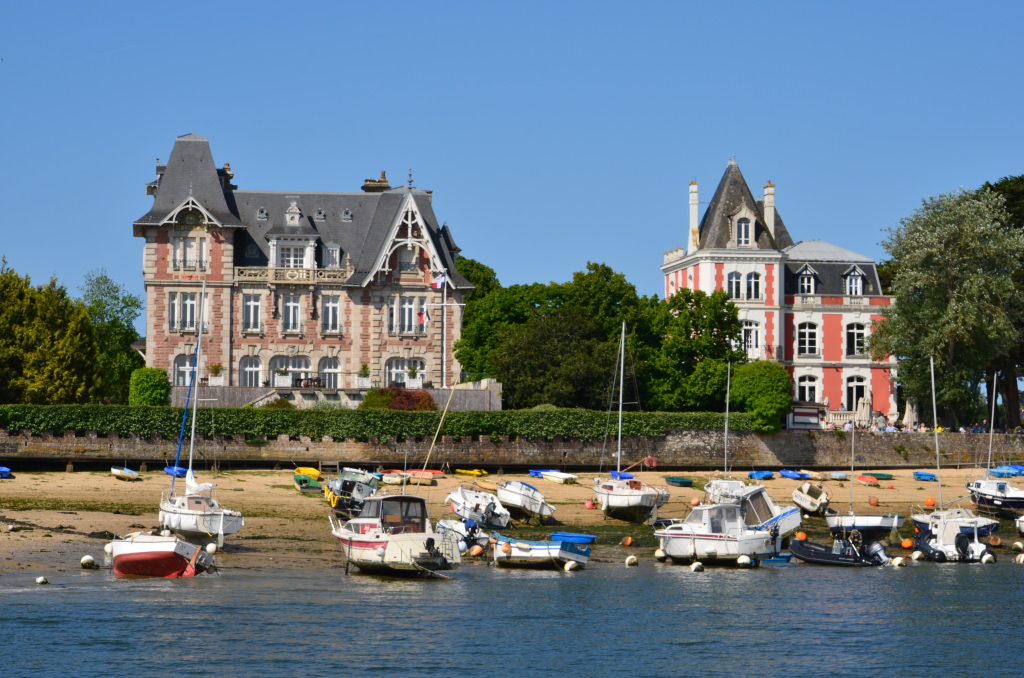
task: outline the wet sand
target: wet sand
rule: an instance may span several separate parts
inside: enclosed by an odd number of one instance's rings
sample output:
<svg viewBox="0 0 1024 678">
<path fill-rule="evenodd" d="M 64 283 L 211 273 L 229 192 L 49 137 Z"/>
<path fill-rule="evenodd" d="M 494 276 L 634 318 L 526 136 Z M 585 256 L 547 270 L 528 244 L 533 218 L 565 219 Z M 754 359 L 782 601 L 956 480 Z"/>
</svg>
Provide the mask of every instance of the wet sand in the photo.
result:
<svg viewBox="0 0 1024 678">
<path fill-rule="evenodd" d="M 161 471 L 150 471 L 134 482 L 119 481 L 107 472 L 59 472 L 17 473 L 14 479 L 0 480 L 0 575 L 20 571 L 43 574 L 78 569 L 81 557 L 89 553 L 101 564 L 108 535 L 158 529 L 157 507 L 162 493 L 170 487 L 170 477 Z M 198 480 L 216 482 L 215 495 L 222 505 L 242 512 L 247 523 L 240 533 L 228 538 L 216 557 L 219 567 L 247 568 L 260 567 L 314 568 L 338 566 L 342 561 L 327 520 L 328 505 L 321 494 L 300 494 L 294 487 L 291 471 L 233 471 L 216 474 L 199 470 Z M 928 497 L 939 500 L 939 483 L 913 480 L 913 469 L 887 470 L 895 476 L 874 488 L 845 480 L 824 480 L 833 507 L 844 513 L 849 507 L 852 487 L 853 509 L 859 512 L 897 512 L 908 517 L 913 507 L 924 506 Z M 563 485 L 521 475 L 507 474 L 488 476 L 484 481 L 523 480 L 540 489 L 557 510 L 551 528 L 579 532 L 615 526 L 639 536 L 650 535 L 650 528 L 606 519 L 600 510 L 586 508 L 596 473 L 581 473 L 577 484 Z M 681 518 L 687 515 L 694 499 L 703 497 L 703 487 L 712 473 L 645 472 L 635 476 L 653 485 L 669 488 L 671 501 L 659 511 L 659 518 Z M 409 486 L 406 491 L 426 497 L 433 521 L 454 516 L 444 501 L 449 491 L 458 485 L 472 487 L 477 478 L 452 474 L 429 486 Z M 976 469 L 942 469 L 942 501 L 948 504 L 967 495 L 964 483 L 978 475 Z M 762 483 L 777 503 L 792 505 L 792 492 L 802 482 L 777 477 Z M 669 487 L 665 476 L 684 476 L 695 481 L 692 488 Z M 650 556 L 654 547 L 634 549 L 638 556 Z M 1017 539 L 1008 529 L 1001 529 L 1005 542 Z M 737 471 L 731 477 L 746 479 L 746 472 Z M 909 520 L 903 536 L 913 536 Z M 878 500 L 877 508 L 869 507 L 872 496 Z M 959 503 L 970 507 L 969 498 Z"/>
</svg>

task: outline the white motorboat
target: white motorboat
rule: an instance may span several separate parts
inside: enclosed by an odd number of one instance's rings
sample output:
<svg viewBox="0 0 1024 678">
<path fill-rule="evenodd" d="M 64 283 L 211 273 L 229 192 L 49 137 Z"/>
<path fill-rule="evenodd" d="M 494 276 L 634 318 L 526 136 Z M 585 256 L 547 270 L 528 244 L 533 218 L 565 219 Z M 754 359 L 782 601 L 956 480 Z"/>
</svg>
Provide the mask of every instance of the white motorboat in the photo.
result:
<svg viewBox="0 0 1024 678">
<path fill-rule="evenodd" d="M 211 570 L 214 564 L 213 556 L 200 547 L 184 541 L 174 536 L 155 535 L 148 532 L 138 532 L 114 539 L 110 543 L 114 574 L 125 576 L 156 577 L 168 578 L 187 577 Z"/>
<path fill-rule="evenodd" d="M 918 533 L 928 529 L 930 516 L 940 512 L 946 513 L 947 520 L 955 519 L 958 523 L 962 532 L 971 536 L 977 531 L 978 537 L 986 537 L 998 530 L 999 520 L 978 515 L 970 509 L 959 507 L 945 509 L 939 509 L 930 513 L 924 512 L 911 514 L 911 518 Z"/>
<path fill-rule="evenodd" d="M 972 512 L 954 508 L 934 511 L 927 516 L 928 520 L 926 529 L 920 531 L 915 538 L 915 548 L 925 559 L 940 562 L 963 562 L 968 563 L 977 562 L 988 563 L 995 562 L 995 555 L 981 542 L 977 526 L 977 518 Z"/>
<path fill-rule="evenodd" d="M 502 504 L 496 495 L 490 493 L 468 489 L 458 485 L 446 498 L 445 502 L 450 503 L 453 512 L 464 520 L 473 520 L 483 528 L 491 528 L 502 529 L 508 526 L 511 519 L 510 513 Z"/>
<path fill-rule="evenodd" d="M 215 539 L 218 545 L 223 545 L 224 537 L 238 532 L 244 525 L 244 519 L 241 513 L 221 506 L 213 496 L 214 483 L 197 483 L 192 468 L 198 400 L 194 393 L 198 362 L 202 352 L 202 334 L 200 332 L 194 354 L 185 411 L 188 412 L 188 398 L 192 403 L 192 417 L 189 447 L 189 462 L 185 477 L 185 494 L 176 493 L 176 475 L 172 475 L 171 486 L 162 493 L 159 509 L 159 518 L 163 526 L 181 536 L 204 541 Z M 200 299 L 199 315 L 203 318 L 206 283 L 204 279 Z M 178 451 L 179 457 L 186 421 L 183 416 Z M 179 461 L 176 456 L 175 467 Z"/>
<path fill-rule="evenodd" d="M 622 445 L 622 423 L 625 353 L 625 322 L 622 323 L 619 357 L 619 402 L 616 465 L 616 472 L 613 477 L 606 479 L 595 477 L 593 489 L 597 504 L 607 517 L 638 523 L 646 522 L 656 516 L 656 510 L 669 501 L 669 492 L 665 489 L 653 487 L 636 478 L 624 478 L 621 469 Z"/>
<path fill-rule="evenodd" d="M 744 520 L 738 503 L 702 504 L 694 507 L 685 520 L 673 522 L 654 533 L 659 540 L 659 547 L 666 557 L 675 562 L 691 563 L 697 561 L 706 564 L 735 565 L 741 556 L 747 556 L 753 565 L 758 564 L 759 560 L 773 556 L 777 551 L 771 530 L 751 528 Z"/>
<path fill-rule="evenodd" d="M 800 510 L 792 506 L 776 505 L 762 484 L 748 485 L 739 480 L 725 479 L 713 479 L 705 486 L 706 504 L 717 504 L 734 503 L 739 505 L 744 522 L 750 528 L 774 532 L 777 540 L 775 546 L 778 551 L 781 547 L 781 539 L 801 527 L 802 521 Z"/>
<path fill-rule="evenodd" d="M 1022 516 L 1017 518 L 1016 523 L 1017 530 L 1019 535 L 1024 536 L 1024 516 Z"/>
<path fill-rule="evenodd" d="M 111 474 L 116 478 L 127 481 L 133 481 L 138 480 L 140 475 L 138 471 L 133 470 L 126 467 L 111 467 Z"/>
<path fill-rule="evenodd" d="M 985 508 L 997 513 L 1015 514 L 1024 509 L 1024 490 L 1010 484 L 1007 480 L 986 477 L 981 479 L 968 482 L 967 487 L 971 494 L 973 502 L 980 508 Z"/>
<path fill-rule="evenodd" d="M 493 562 L 500 567 L 526 567 L 542 569 L 564 569 L 568 571 L 585 567 L 592 549 L 566 541 L 550 540 L 533 540 L 515 539 L 496 533 L 494 535 Z"/>
<path fill-rule="evenodd" d="M 536 520 L 543 523 L 555 513 L 555 507 L 547 503 L 543 494 L 536 487 L 520 481 L 505 481 L 497 483 L 496 490 L 497 497 L 506 508 L 512 513 L 527 520 Z"/>
<path fill-rule="evenodd" d="M 796 504 L 803 509 L 811 513 L 823 513 L 827 508 L 829 501 L 829 495 L 821 483 L 816 483 L 808 481 L 801 485 L 792 492 L 793 499 Z"/>
<path fill-rule="evenodd" d="M 361 511 L 365 500 L 377 493 L 380 482 L 379 478 L 370 472 L 355 468 L 343 467 L 337 478 L 327 480 L 326 498 L 332 509 L 338 516 L 346 518 L 358 515 Z"/>
<path fill-rule="evenodd" d="M 573 484 L 577 482 L 578 478 L 576 475 L 558 471 L 544 471 L 541 475 L 544 480 L 561 484 Z"/>
<path fill-rule="evenodd" d="M 426 501 L 421 497 L 409 495 L 385 495 L 366 498 L 360 515 L 344 523 L 332 512 L 328 513 L 333 535 L 339 539 L 340 547 L 346 561 L 364 572 L 383 574 L 425 574 L 457 568 L 461 562 L 457 537 L 453 532 L 438 533 L 432 529 L 427 511 Z"/>
</svg>

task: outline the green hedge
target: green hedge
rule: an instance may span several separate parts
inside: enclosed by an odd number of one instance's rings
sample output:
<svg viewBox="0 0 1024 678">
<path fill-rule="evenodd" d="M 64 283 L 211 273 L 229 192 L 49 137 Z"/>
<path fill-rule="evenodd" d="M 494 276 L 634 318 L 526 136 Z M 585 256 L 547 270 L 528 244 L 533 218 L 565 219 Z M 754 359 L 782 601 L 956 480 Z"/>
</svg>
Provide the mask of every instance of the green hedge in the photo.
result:
<svg viewBox="0 0 1024 678">
<path fill-rule="evenodd" d="M 296 440 L 303 434 L 318 442 L 326 435 L 336 440 L 352 439 L 365 442 L 371 438 L 428 439 L 434 436 L 442 413 L 386 410 L 280 410 L 245 408 L 199 408 L 196 431 L 206 436 L 219 435 L 230 438 L 243 434 L 247 439 L 274 439 L 283 433 Z M 147 439 L 155 435 L 174 440 L 181 431 L 183 408 L 98 405 L 66 406 L 0 405 L 0 426 L 14 435 L 25 429 L 34 434 L 49 432 L 59 436 L 70 430 L 80 435 L 93 430 L 102 436 L 114 431 L 123 438 L 135 434 Z M 557 409 L 546 411 L 527 410 L 448 412 L 442 433 L 459 438 L 497 438 L 502 435 L 529 440 L 562 438 L 592 440 L 616 434 L 616 419 L 603 412 L 578 409 Z M 656 413 L 624 413 L 623 434 L 663 437 L 669 431 L 679 429 L 702 430 L 723 429 L 724 414 L 692 412 Z M 731 413 L 730 431 L 753 431 L 752 418 L 745 413 Z M 186 433 L 192 428 L 190 416 L 186 426 Z"/>
</svg>

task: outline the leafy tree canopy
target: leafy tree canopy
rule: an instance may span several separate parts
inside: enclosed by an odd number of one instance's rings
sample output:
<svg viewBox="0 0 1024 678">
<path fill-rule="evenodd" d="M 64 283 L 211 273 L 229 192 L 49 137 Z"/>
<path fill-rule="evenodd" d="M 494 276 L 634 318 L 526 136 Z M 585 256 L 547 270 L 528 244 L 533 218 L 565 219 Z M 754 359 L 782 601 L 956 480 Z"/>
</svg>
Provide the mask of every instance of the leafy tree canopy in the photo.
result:
<svg viewBox="0 0 1024 678">
<path fill-rule="evenodd" d="M 84 284 L 80 289 L 83 294 L 82 298 L 95 334 L 99 351 L 94 382 L 94 397 L 115 402 L 126 402 L 128 398 L 131 376 L 134 371 L 144 366 L 143 358 L 130 346 L 140 337 L 133 324 L 145 308 L 141 298 L 126 291 L 125 287 L 114 282 L 102 268 L 86 275 Z"/>
<path fill-rule="evenodd" d="M 774 433 L 779 431 L 784 417 L 790 411 L 792 400 L 792 379 L 788 372 L 780 363 L 763 360 L 759 360 L 736 367 L 733 373 L 729 403 L 733 404 L 753 417 L 754 429 L 761 432 Z"/>
</svg>

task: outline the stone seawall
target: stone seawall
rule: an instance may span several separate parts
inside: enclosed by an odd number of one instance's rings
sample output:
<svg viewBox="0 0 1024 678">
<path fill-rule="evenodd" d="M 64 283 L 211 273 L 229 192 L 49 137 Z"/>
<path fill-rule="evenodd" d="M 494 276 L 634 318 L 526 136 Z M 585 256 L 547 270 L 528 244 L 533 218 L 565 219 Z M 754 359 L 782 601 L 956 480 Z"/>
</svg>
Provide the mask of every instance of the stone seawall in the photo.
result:
<svg viewBox="0 0 1024 678">
<path fill-rule="evenodd" d="M 431 440 L 398 442 L 394 439 L 366 442 L 278 438 L 264 442 L 247 442 L 243 437 L 206 439 L 198 436 L 196 443 L 197 461 L 247 465 L 339 463 L 401 467 L 408 455 L 409 466 L 422 465 L 430 452 Z M 431 454 L 430 465 L 477 466 L 493 469 L 501 467 L 548 467 L 572 470 L 614 466 L 615 442 L 554 439 L 550 441 L 502 440 L 458 440 L 443 435 Z M 18 460 L 25 462 L 169 462 L 175 458 L 176 442 L 161 438 L 147 439 L 94 434 L 32 435 L 25 431 L 15 435 L 0 429 L 0 464 L 16 468 Z M 729 466 L 735 470 L 786 468 L 849 468 L 852 440 L 849 433 L 818 431 L 784 431 L 773 435 L 733 432 L 729 434 Z M 652 456 L 659 469 L 716 469 L 723 465 L 724 435 L 723 431 L 689 430 L 671 432 L 663 438 L 624 438 L 622 467 Z M 857 433 L 855 466 L 860 469 L 889 467 L 933 467 L 936 459 L 933 433 Z M 943 466 L 957 467 L 984 465 L 988 457 L 988 434 L 938 434 Z M 1024 440 L 1016 436 L 996 435 L 992 444 L 993 465 L 1024 458 Z"/>
</svg>

